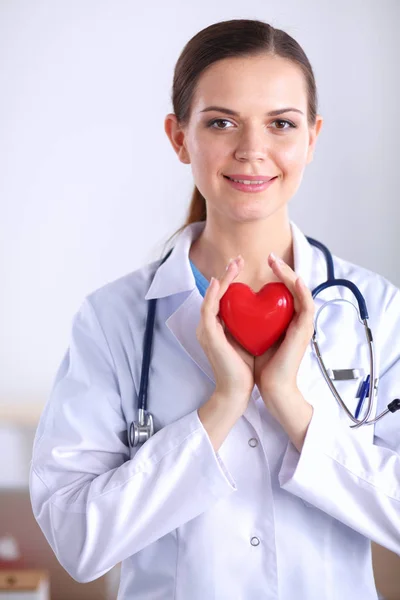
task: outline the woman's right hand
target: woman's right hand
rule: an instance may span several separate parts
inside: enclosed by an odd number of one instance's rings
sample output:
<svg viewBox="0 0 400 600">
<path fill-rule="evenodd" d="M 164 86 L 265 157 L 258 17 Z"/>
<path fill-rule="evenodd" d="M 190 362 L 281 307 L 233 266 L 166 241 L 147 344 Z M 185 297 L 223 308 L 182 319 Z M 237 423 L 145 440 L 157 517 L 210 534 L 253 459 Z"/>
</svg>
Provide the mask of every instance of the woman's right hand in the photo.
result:
<svg viewBox="0 0 400 600">
<path fill-rule="evenodd" d="M 254 357 L 241 346 L 226 329 L 225 325 L 218 315 L 220 306 L 220 301 L 230 285 L 244 267 L 244 259 L 240 256 L 236 259 L 231 261 L 222 277 L 218 279 L 213 279 L 206 291 L 201 308 L 201 318 L 196 331 L 196 335 L 212 367 L 216 383 L 216 392 L 230 397 L 234 397 L 247 404 L 254 386 Z"/>
</svg>

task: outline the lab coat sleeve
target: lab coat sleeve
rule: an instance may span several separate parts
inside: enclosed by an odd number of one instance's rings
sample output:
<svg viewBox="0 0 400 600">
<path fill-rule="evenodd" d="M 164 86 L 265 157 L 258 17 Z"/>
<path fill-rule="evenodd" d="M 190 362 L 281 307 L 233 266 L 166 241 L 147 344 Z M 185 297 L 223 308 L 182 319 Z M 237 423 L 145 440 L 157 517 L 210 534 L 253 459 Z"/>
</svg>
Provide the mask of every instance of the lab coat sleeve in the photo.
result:
<svg viewBox="0 0 400 600">
<path fill-rule="evenodd" d="M 69 348 L 57 373 L 51 394 L 40 419 L 34 442 L 29 481 L 31 502 L 35 518 L 61 564 L 76 581 L 85 582 L 98 578 L 118 563 L 202 513 L 219 500 L 235 491 L 235 483 L 216 452 L 195 410 L 157 432 L 130 458 L 126 432 L 127 424 L 121 409 L 121 401 L 111 353 L 90 301 L 86 299 L 74 320 Z"/>
<path fill-rule="evenodd" d="M 333 423 L 331 414 L 325 412 L 323 403 L 318 403 L 315 408 L 300 455 L 293 445 L 289 443 L 284 457 L 279 476 L 281 487 L 332 516 L 376 543 L 400 555 L 400 411 L 385 416 L 374 425 L 373 442 L 366 443 L 349 425 L 350 421 L 343 421 L 338 418 Z M 377 414 L 383 411 L 392 400 L 400 397 L 400 292 L 392 286 L 393 291 L 382 317 L 381 362 Z"/>
</svg>

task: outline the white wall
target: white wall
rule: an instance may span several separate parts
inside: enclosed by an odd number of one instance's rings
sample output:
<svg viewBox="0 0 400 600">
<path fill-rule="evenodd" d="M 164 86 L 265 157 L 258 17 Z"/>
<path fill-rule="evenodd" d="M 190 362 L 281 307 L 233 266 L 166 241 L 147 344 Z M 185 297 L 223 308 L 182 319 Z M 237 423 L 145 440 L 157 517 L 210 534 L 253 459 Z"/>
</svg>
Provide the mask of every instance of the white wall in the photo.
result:
<svg viewBox="0 0 400 600">
<path fill-rule="evenodd" d="M 67 345 L 72 316 L 87 293 L 155 258 L 167 238 L 182 224 L 192 188 L 191 167 L 179 163 L 163 130 L 164 116 L 171 111 L 170 94 L 174 65 L 185 43 L 198 31 L 213 22 L 233 18 L 259 18 L 286 30 L 302 44 L 314 68 L 319 91 L 320 111 L 325 120 L 313 164 L 308 167 L 300 190 L 291 202 L 291 216 L 306 233 L 326 242 L 335 253 L 385 275 L 399 286 L 400 274 L 397 257 L 400 216 L 398 205 L 400 119 L 398 113 L 399 83 L 398 75 L 400 4 L 397 0 L 286 1 L 248 0 L 244 10 L 242 0 L 190 2 L 175 0 L 144 3 L 117 0 L 73 1 L 3 0 L 0 4 L 0 282 L 0 403 L 45 402 L 55 373 Z"/>
</svg>

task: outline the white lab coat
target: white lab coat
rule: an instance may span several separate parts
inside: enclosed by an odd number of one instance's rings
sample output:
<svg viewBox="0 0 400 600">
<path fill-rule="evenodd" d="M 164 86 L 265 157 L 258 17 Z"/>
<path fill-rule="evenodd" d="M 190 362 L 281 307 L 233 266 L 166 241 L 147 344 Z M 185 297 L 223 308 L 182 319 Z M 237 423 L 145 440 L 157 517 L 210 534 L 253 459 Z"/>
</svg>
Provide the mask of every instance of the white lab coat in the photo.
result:
<svg viewBox="0 0 400 600">
<path fill-rule="evenodd" d="M 174 251 L 153 277 L 157 261 L 106 285 L 88 296 L 74 319 L 69 348 L 61 364 L 36 433 L 30 477 L 30 492 L 34 515 L 60 563 L 79 583 L 97 579 L 122 560 L 119 599 L 152 600 L 376 600 L 369 539 L 400 555 L 400 411 L 383 418 L 377 425 L 354 430 L 328 389 L 310 345 L 299 368 L 298 387 L 315 411 L 300 455 L 282 428 L 267 412 L 256 386 L 244 415 L 236 423 L 216 453 L 196 411 L 212 395 L 215 385 L 212 369 L 196 337 L 202 299 L 194 280 L 188 257 L 189 247 L 205 225 L 197 222 L 187 227 L 177 240 Z M 354 281 L 366 298 L 375 345 L 379 378 L 378 411 L 400 395 L 400 291 L 381 276 L 334 256 L 336 276 Z M 347 304 L 332 304 L 321 312 L 320 344 L 327 368 L 369 368 L 364 329 L 356 320 L 355 310 Z M 156 432 L 142 447 L 131 449 L 127 442 L 127 427 L 136 417 L 147 303 L 150 298 L 158 298 L 149 386 L 148 407 L 154 418 Z M 293 222 L 295 270 L 311 289 L 326 279 L 326 264 L 321 251 L 311 246 Z M 359 381 L 343 381 L 337 387 L 354 412 Z M 356 302 L 347 288 L 328 289 L 315 300 L 317 310 L 328 298 L 344 298 Z"/>
</svg>

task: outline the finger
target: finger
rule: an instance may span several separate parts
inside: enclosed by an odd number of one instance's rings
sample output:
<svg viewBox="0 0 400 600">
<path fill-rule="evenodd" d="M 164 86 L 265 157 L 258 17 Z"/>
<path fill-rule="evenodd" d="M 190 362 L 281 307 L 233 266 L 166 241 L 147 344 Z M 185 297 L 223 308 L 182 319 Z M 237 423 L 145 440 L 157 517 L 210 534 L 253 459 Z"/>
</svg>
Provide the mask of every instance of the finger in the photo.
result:
<svg viewBox="0 0 400 600">
<path fill-rule="evenodd" d="M 311 292 L 307 287 L 301 277 L 298 277 L 295 284 L 299 306 L 295 317 L 290 324 L 287 333 L 288 337 L 293 341 L 297 339 L 300 344 L 300 347 L 309 342 L 314 332 L 314 321 L 315 307 Z"/>
<path fill-rule="evenodd" d="M 238 275 L 243 267 L 244 262 L 243 258 L 239 255 L 236 259 L 232 259 L 228 264 L 224 273 L 218 280 L 217 278 L 218 286 L 218 292 L 212 298 L 212 309 L 215 315 L 217 315 L 219 311 L 220 301 L 230 285 Z"/>
<path fill-rule="evenodd" d="M 231 260 L 228 264 L 224 273 L 220 279 L 212 277 L 209 285 L 207 288 L 201 308 L 201 316 L 206 329 L 216 335 L 218 329 L 221 328 L 224 333 L 226 333 L 225 325 L 221 318 L 219 318 L 220 300 L 228 288 L 230 284 L 238 274 L 243 264 L 243 258 L 239 256 L 239 261 Z"/>
<path fill-rule="evenodd" d="M 271 253 L 268 258 L 268 261 L 275 275 L 277 275 L 290 291 L 294 299 L 294 304 L 295 312 L 298 313 L 303 309 L 303 295 L 309 289 L 305 286 L 306 290 L 300 289 L 295 285 L 298 279 L 297 274 L 292 270 L 290 266 L 278 257 Z"/>
<path fill-rule="evenodd" d="M 214 345 L 226 338 L 227 331 L 224 321 L 218 316 L 220 291 L 221 282 L 217 278 L 212 278 L 205 294 L 201 308 L 202 326 L 202 330 L 208 337 L 211 336 L 213 340 Z M 223 335 L 221 338 L 221 332 Z"/>
<path fill-rule="evenodd" d="M 199 335 L 204 344 L 209 344 L 212 338 L 213 342 L 214 346 L 221 341 L 221 331 L 224 333 L 220 320 L 215 313 L 214 307 L 218 292 L 219 281 L 215 279 L 212 279 L 207 289 L 200 309 L 201 315 L 201 320 L 199 326 Z"/>
<path fill-rule="evenodd" d="M 302 277 L 297 277 L 295 284 L 297 287 L 297 291 L 303 307 L 306 312 L 314 313 L 315 309 L 314 301 L 312 295 L 311 291 L 306 285 Z"/>
<path fill-rule="evenodd" d="M 243 258 L 239 256 L 235 261 L 235 259 L 231 259 L 226 268 L 225 272 L 220 279 L 212 277 L 209 285 L 207 288 L 201 308 L 202 315 L 206 322 L 211 325 L 211 320 L 215 320 L 219 312 L 220 304 L 220 300 L 225 293 L 229 286 L 238 274 L 243 265 Z M 220 324 L 222 325 L 222 320 Z"/>
<path fill-rule="evenodd" d="M 303 279 L 299 276 L 296 280 L 295 284 L 297 291 L 297 296 L 301 304 L 299 318 L 299 324 L 309 330 L 313 332 L 314 330 L 314 324 L 315 306 L 311 291 L 309 289 L 305 284 Z"/>
<path fill-rule="evenodd" d="M 235 259 L 231 259 L 227 266 L 225 271 L 220 279 L 220 298 L 224 295 L 230 285 L 240 272 L 244 265 L 244 259 L 239 254 Z"/>
<path fill-rule="evenodd" d="M 201 307 L 201 313 L 205 321 L 218 316 L 215 308 L 218 303 L 219 288 L 220 284 L 218 279 L 212 277 L 208 286 L 205 293 L 203 301 Z"/>
<path fill-rule="evenodd" d="M 296 274 L 287 263 L 286 263 L 279 257 L 278 257 L 272 253 L 268 257 L 268 262 L 274 273 L 276 275 L 284 282 L 292 293 L 296 292 L 295 291 L 295 282 L 297 278 Z"/>
</svg>

